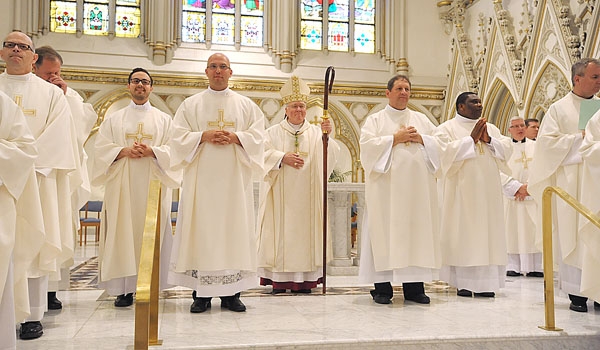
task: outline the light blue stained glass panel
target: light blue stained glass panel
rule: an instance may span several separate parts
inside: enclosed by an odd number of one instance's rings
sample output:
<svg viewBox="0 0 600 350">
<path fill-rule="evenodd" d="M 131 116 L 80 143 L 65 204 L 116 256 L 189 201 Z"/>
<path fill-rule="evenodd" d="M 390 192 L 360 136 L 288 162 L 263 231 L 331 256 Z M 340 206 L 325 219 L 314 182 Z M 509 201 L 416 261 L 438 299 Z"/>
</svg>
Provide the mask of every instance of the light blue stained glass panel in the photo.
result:
<svg viewBox="0 0 600 350">
<path fill-rule="evenodd" d="M 355 0 L 355 23 L 375 24 L 375 0 Z"/>
<path fill-rule="evenodd" d="M 322 5 L 316 0 L 304 0 L 300 2 L 301 19 L 322 20 Z"/>
<path fill-rule="evenodd" d="M 245 16 L 241 16 L 241 45 L 246 46 L 263 46 L 263 17 Z"/>
<path fill-rule="evenodd" d="M 348 22 L 349 20 L 349 0 L 337 0 L 333 2 L 330 1 L 329 10 L 329 14 L 328 16 L 329 20 L 337 21 L 341 21 Z"/>
<path fill-rule="evenodd" d="M 235 15 L 219 14 L 213 13 L 212 18 L 212 39 L 213 43 L 220 44 L 233 45 L 234 41 Z"/>
<path fill-rule="evenodd" d="M 201 12 L 193 12 L 183 11 L 182 20 L 182 41 L 187 42 L 205 42 L 205 29 L 206 17 L 205 13 Z"/>
<path fill-rule="evenodd" d="M 318 21 L 301 21 L 301 49 L 318 50 L 322 50 L 322 22 Z"/>
<path fill-rule="evenodd" d="M 212 5 L 213 3 L 213 13 L 231 13 L 231 14 L 235 13 L 235 1 L 233 0 L 213 0 Z"/>
<path fill-rule="evenodd" d="M 336 51 L 348 51 L 348 23 L 334 22 L 329 22 L 328 46 L 329 50 Z"/>
<path fill-rule="evenodd" d="M 116 27 L 115 25 L 116 36 L 121 37 L 138 37 L 140 32 L 140 20 L 141 16 L 139 7 L 133 7 L 117 6 L 116 9 Z"/>
<path fill-rule="evenodd" d="M 50 6 L 50 31 L 54 32 L 65 33 L 76 33 L 76 2 L 56 1 L 51 1 Z"/>
<path fill-rule="evenodd" d="M 186 11 L 186 10 L 191 11 L 196 11 L 200 10 L 205 11 L 206 5 L 206 0 L 183 0 L 183 10 Z"/>
<path fill-rule="evenodd" d="M 109 13 L 107 5 L 98 4 L 90 3 L 84 3 L 84 11 L 83 32 L 84 34 L 93 35 L 107 35 L 108 31 Z"/>
<path fill-rule="evenodd" d="M 355 29 L 354 38 L 355 36 L 354 45 L 354 51 L 360 53 L 374 53 L 375 35 L 375 30 L 373 25 L 356 24 Z"/>
<path fill-rule="evenodd" d="M 264 5 L 263 4 L 264 0 L 243 0 L 241 8 L 241 14 L 244 15 L 263 16 Z"/>
</svg>

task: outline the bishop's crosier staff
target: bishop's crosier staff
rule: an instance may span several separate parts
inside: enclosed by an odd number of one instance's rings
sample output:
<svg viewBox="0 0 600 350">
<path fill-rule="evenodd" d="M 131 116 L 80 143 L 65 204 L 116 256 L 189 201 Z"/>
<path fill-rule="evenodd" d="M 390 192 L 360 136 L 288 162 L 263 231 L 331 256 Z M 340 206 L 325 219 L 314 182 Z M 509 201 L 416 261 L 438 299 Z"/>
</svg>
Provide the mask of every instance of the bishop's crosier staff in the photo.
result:
<svg viewBox="0 0 600 350">
<path fill-rule="evenodd" d="M 327 198 L 328 194 L 327 190 L 328 178 L 327 164 L 328 158 L 328 149 L 329 135 L 325 130 L 322 137 L 323 145 L 323 277 L 322 282 L 323 284 L 322 293 L 326 295 L 327 255 Z M 335 76 L 335 70 L 333 66 L 329 66 L 326 71 L 324 86 L 324 95 L 323 114 L 322 119 L 325 120 L 329 119 L 328 112 L 328 96 L 332 89 Z"/>
</svg>

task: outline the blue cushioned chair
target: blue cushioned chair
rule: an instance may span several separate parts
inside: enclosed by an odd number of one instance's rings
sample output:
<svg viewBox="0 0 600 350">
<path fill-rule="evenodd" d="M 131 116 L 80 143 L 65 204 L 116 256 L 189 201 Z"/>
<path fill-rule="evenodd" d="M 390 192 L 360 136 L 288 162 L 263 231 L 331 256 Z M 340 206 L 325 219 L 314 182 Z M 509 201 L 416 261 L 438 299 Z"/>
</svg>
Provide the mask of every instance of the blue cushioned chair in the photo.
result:
<svg viewBox="0 0 600 350">
<path fill-rule="evenodd" d="M 174 201 L 172 202 L 171 211 L 171 223 L 173 227 L 176 225 L 177 215 L 178 210 L 178 206 L 179 202 L 178 201 Z M 175 214 L 174 216 L 172 215 Z"/>
<path fill-rule="evenodd" d="M 87 244 L 87 227 L 94 227 L 96 236 L 96 242 L 99 242 L 100 226 L 101 221 L 100 216 L 102 209 L 103 201 L 88 201 L 80 210 L 80 212 L 84 212 L 83 217 L 80 216 L 80 226 L 79 233 L 80 247 L 83 243 Z M 90 217 L 88 213 L 95 213 L 96 217 Z M 84 229 L 85 231 L 86 234 L 84 234 Z"/>
</svg>

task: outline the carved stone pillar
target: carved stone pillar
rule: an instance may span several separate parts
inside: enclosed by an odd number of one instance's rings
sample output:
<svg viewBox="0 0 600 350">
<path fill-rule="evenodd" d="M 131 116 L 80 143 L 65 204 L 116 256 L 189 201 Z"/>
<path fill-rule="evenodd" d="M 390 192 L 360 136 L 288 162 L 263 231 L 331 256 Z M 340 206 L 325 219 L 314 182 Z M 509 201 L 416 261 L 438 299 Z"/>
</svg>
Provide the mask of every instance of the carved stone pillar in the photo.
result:
<svg viewBox="0 0 600 350">
<path fill-rule="evenodd" d="M 328 186 L 328 233 L 332 246 L 329 251 L 333 253 L 333 257 L 329 257 L 329 262 L 327 266 L 327 273 L 330 275 L 358 275 L 358 267 L 351 255 L 351 219 L 352 193 L 357 193 L 359 198 L 364 197 L 364 184 L 356 183 L 330 183 Z M 357 222 L 359 229 L 362 223 L 362 207 L 359 207 L 359 214 Z"/>
<path fill-rule="evenodd" d="M 148 58 L 158 65 L 163 65 L 171 62 L 173 55 L 173 51 L 177 44 L 178 32 L 182 23 L 176 19 L 181 17 L 181 2 L 161 1 L 144 1 L 142 4 L 142 35 L 148 47 Z"/>
<path fill-rule="evenodd" d="M 46 1 L 40 0 L 10 0 L 13 4 L 13 19 L 12 30 L 17 30 L 25 33 L 31 37 L 35 37 L 39 34 L 43 33 L 44 22 L 49 20 L 44 20 L 48 12 L 49 6 Z"/>
<path fill-rule="evenodd" d="M 265 4 L 269 6 L 265 11 L 272 15 L 265 18 L 269 21 L 265 25 L 266 30 L 265 35 L 265 43 L 268 47 L 272 56 L 276 67 L 283 72 L 288 73 L 292 72 L 295 66 L 296 50 L 298 46 L 297 41 L 298 32 L 297 23 L 294 19 L 298 17 L 298 7 L 296 2 L 288 1 L 271 1 Z"/>
</svg>

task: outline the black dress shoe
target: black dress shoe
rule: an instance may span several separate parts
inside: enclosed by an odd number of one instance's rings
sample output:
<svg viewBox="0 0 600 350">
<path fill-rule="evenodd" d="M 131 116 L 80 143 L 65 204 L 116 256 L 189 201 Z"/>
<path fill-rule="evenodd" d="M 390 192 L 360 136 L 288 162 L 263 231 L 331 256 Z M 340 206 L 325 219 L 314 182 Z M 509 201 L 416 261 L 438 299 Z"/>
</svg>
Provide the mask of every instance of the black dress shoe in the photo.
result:
<svg viewBox="0 0 600 350">
<path fill-rule="evenodd" d="M 273 289 L 271 293 L 271 294 L 275 295 L 278 294 L 282 294 L 286 292 L 286 289 L 279 289 L 273 288 Z"/>
<path fill-rule="evenodd" d="M 196 297 L 193 302 L 190 308 L 190 312 L 193 313 L 202 313 L 206 311 L 211 308 L 211 298 L 208 298 Z"/>
<path fill-rule="evenodd" d="M 430 298 L 426 295 L 423 293 L 415 295 L 408 297 L 410 296 L 405 296 L 405 300 L 408 300 L 413 301 L 420 304 L 430 304 Z"/>
<path fill-rule="evenodd" d="M 374 302 L 380 304 L 390 304 L 391 302 L 391 297 L 384 295 L 378 294 L 373 297 Z"/>
<path fill-rule="evenodd" d="M 27 340 L 32 339 L 36 339 L 42 336 L 43 332 L 43 327 L 40 321 L 33 321 L 29 322 L 21 323 L 21 327 L 19 333 L 20 339 Z"/>
<path fill-rule="evenodd" d="M 294 290 L 290 291 L 293 293 L 308 294 L 310 294 L 312 292 L 311 289 L 300 289 L 298 290 Z"/>
<path fill-rule="evenodd" d="M 571 301 L 569 308 L 571 310 L 577 312 L 586 312 L 588 311 L 587 304 L 575 304 L 572 302 Z"/>
<path fill-rule="evenodd" d="M 477 293 L 474 293 L 474 296 L 477 297 L 481 297 L 494 298 L 495 296 L 495 292 L 481 292 Z"/>
<path fill-rule="evenodd" d="M 594 308 L 595 310 L 599 310 L 600 308 L 600 303 L 596 302 L 594 302 Z"/>
<path fill-rule="evenodd" d="M 246 311 L 246 308 L 239 298 L 239 296 L 228 296 L 230 297 L 225 297 L 221 298 L 221 308 L 226 308 L 230 310 L 231 311 L 238 312 L 242 312 Z"/>
<path fill-rule="evenodd" d="M 472 292 L 470 290 L 464 289 L 460 289 L 457 291 L 457 295 L 459 296 L 466 297 L 472 297 Z"/>
<path fill-rule="evenodd" d="M 51 310 L 58 310 L 62 309 L 62 303 L 56 296 L 56 292 L 48 292 L 47 298 L 48 304 L 48 309 Z"/>
<path fill-rule="evenodd" d="M 522 274 L 512 270 L 508 270 L 506 273 L 506 276 L 511 277 L 517 277 L 522 276 Z"/>
<path fill-rule="evenodd" d="M 529 272 L 525 275 L 528 277 L 544 277 L 544 276 L 543 272 L 542 272 L 532 271 L 534 272 Z"/>
<path fill-rule="evenodd" d="M 114 302 L 115 307 L 127 307 L 132 305 L 133 303 L 133 293 L 129 293 L 127 294 L 122 294 L 117 296 Z"/>
</svg>

